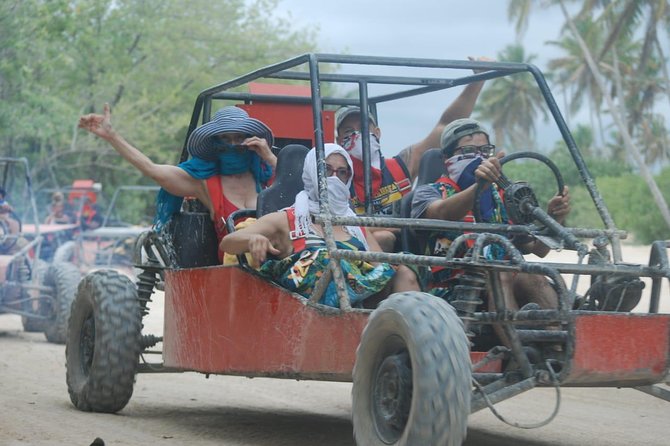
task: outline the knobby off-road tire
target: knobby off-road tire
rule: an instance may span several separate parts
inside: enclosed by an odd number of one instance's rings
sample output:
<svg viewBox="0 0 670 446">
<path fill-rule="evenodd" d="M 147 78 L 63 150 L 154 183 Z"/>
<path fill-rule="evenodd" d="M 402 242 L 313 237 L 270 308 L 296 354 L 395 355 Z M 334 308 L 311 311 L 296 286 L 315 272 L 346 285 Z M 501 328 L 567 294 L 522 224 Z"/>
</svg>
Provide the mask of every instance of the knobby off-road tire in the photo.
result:
<svg viewBox="0 0 670 446">
<path fill-rule="evenodd" d="M 362 334 L 353 371 L 352 408 L 354 435 L 357 444 L 362 446 L 379 445 L 460 445 L 465 440 L 471 397 L 471 374 L 468 341 L 461 321 L 452 307 L 439 298 L 420 292 L 406 292 L 392 295 L 372 313 Z"/>
<path fill-rule="evenodd" d="M 22 316 L 21 319 L 24 332 L 37 332 L 35 333 L 43 332 L 45 328 L 46 320 L 42 319 L 31 318 L 26 316 Z"/>
<path fill-rule="evenodd" d="M 44 319 L 39 319 L 22 316 L 21 318 L 24 331 L 29 332 L 43 332 L 45 329 L 47 321 Z M 41 284 L 43 282 L 49 266 L 47 262 L 38 259 L 35 263 L 35 270 L 32 272 L 31 283 L 33 278 L 36 274 L 39 278 Z M 24 311 L 36 312 L 36 313 L 47 317 L 49 309 L 47 304 L 40 300 L 37 305 L 37 311 L 33 307 L 33 301 L 27 301 L 24 306 Z"/>
<path fill-rule="evenodd" d="M 54 263 L 49 266 L 44 277 L 44 285 L 52 288 L 52 294 L 54 301 L 52 305 L 50 318 L 45 322 L 44 331 L 47 340 L 52 343 L 63 344 L 66 342 L 68 322 L 71 306 L 74 299 L 79 282 L 81 278 L 81 274 L 78 267 L 70 263 Z"/>
<path fill-rule="evenodd" d="M 66 380 L 71 401 L 79 410 L 88 411 L 114 413 L 124 408 L 132 396 L 139 355 L 141 351 L 141 315 L 135 286 L 127 277 L 112 270 L 98 270 L 87 275 L 80 283 L 70 318 L 68 337 L 66 345 Z"/>
<path fill-rule="evenodd" d="M 77 245 L 75 241 L 70 240 L 64 243 L 57 248 L 54 254 L 53 261 L 54 263 L 63 262 L 75 263 L 76 264 L 80 263 L 78 258 L 77 249 Z"/>
</svg>

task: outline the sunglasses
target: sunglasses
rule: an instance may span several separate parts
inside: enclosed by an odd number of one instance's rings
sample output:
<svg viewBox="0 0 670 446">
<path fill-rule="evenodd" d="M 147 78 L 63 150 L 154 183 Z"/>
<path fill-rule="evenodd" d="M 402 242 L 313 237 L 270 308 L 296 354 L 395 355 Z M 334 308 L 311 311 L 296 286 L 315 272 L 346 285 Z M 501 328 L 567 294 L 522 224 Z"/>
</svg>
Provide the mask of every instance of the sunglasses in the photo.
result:
<svg viewBox="0 0 670 446">
<path fill-rule="evenodd" d="M 216 148 L 221 152 L 229 152 L 242 153 L 248 149 L 247 146 L 242 144 L 246 139 L 251 137 L 251 135 L 242 133 L 232 132 L 234 133 L 224 133 L 215 135 L 212 137 L 212 141 Z"/>
<path fill-rule="evenodd" d="M 458 147 L 453 150 L 452 155 L 461 155 L 467 157 L 474 157 L 478 155 L 484 158 L 488 158 L 494 155 L 495 153 L 496 146 L 492 144 L 486 144 L 481 146 L 471 145 L 467 145 Z M 442 152 L 446 155 L 446 151 Z"/>
<path fill-rule="evenodd" d="M 342 167 L 338 168 L 334 168 L 334 167 L 326 163 L 326 175 L 329 177 L 335 174 L 342 182 L 346 183 L 349 179 L 351 175 L 349 168 Z"/>
</svg>

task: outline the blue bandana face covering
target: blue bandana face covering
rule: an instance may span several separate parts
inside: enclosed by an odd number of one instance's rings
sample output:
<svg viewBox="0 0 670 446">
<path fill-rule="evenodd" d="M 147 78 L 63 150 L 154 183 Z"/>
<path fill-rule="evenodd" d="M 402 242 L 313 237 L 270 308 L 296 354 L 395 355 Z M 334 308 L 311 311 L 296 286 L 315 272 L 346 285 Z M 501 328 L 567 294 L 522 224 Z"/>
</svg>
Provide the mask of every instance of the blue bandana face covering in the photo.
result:
<svg viewBox="0 0 670 446">
<path fill-rule="evenodd" d="M 477 180 L 474 172 L 483 160 L 481 156 L 477 155 L 464 167 L 458 178 L 457 183 L 462 190 L 463 190 L 473 185 Z M 493 194 L 493 187 L 490 187 L 481 193 L 480 198 L 480 209 L 481 215 L 484 221 L 488 221 L 492 218 L 495 206 L 492 194 Z M 464 158 L 463 163 L 467 163 L 466 159 L 469 160 L 468 158 Z"/>
<path fill-rule="evenodd" d="M 255 153 L 248 150 L 246 150 L 242 153 L 234 151 L 227 151 L 219 153 L 218 158 L 218 169 L 221 175 L 225 175 L 236 174 L 245 172 L 251 170 L 254 154 L 258 159 L 258 157 Z"/>
</svg>

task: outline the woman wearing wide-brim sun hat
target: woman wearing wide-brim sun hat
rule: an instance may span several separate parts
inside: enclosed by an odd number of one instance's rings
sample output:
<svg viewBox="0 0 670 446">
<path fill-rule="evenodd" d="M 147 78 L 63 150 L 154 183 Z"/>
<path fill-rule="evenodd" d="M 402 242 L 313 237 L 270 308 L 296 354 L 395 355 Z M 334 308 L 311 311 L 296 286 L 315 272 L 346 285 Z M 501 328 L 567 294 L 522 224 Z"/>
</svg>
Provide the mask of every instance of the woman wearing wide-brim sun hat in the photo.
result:
<svg viewBox="0 0 670 446">
<path fill-rule="evenodd" d="M 121 156 L 132 164 L 145 175 L 153 179 L 162 187 L 158 197 L 156 223 L 157 229 L 161 228 L 173 214 L 179 211 L 183 197 L 195 197 L 207 207 L 214 222 L 219 240 L 225 235 L 225 219 L 236 210 L 244 208 L 255 208 L 258 192 L 271 182 L 277 159 L 271 149 L 274 139 L 272 132 L 263 122 L 250 117 L 243 109 L 233 106 L 225 107 L 216 112 L 212 120 L 196 128 L 189 137 L 186 147 L 193 158 L 176 166 L 155 163 L 127 141 L 112 128 L 110 106 L 105 103 L 104 114 L 90 114 L 82 116 L 79 121 L 79 126 L 109 142 Z"/>
</svg>

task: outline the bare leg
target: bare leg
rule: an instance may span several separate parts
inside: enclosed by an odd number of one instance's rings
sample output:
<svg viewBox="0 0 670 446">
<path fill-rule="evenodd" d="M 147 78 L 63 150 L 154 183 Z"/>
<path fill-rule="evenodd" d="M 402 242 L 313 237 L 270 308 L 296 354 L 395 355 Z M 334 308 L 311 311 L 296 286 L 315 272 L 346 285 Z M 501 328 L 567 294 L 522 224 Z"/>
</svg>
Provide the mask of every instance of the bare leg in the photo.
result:
<svg viewBox="0 0 670 446">
<path fill-rule="evenodd" d="M 522 298 L 530 302 L 538 304 L 543 309 L 558 309 L 558 295 L 556 291 L 550 284 L 545 276 L 534 274 L 525 274 L 519 273 L 514 281 L 514 287 L 515 297 Z M 552 323 L 544 327 L 549 330 L 561 330 L 561 323 Z M 561 345 L 554 345 L 552 348 L 557 351 L 562 351 Z"/>
<path fill-rule="evenodd" d="M 396 228 L 375 228 L 370 230 L 371 231 L 381 248 L 384 252 L 393 252 L 394 250 L 396 239 L 400 231 Z"/>
<path fill-rule="evenodd" d="M 363 308 L 376 308 L 381 301 L 393 293 L 407 291 L 421 291 L 421 289 L 417 276 L 411 269 L 404 265 L 399 265 L 393 278 L 381 291 L 363 301 Z"/>
<path fill-rule="evenodd" d="M 507 310 L 512 311 L 517 311 L 519 307 L 514 297 L 514 278 L 512 273 L 504 272 L 500 274 L 504 303 Z M 511 345 L 507 336 L 504 331 L 503 327 L 499 324 L 493 324 L 494 331 L 504 345 L 511 348 Z M 488 305 L 488 309 L 492 312 L 497 311 L 491 294 L 493 290 L 489 290 Z"/>
<path fill-rule="evenodd" d="M 542 309 L 554 309 L 558 308 L 558 296 L 555 290 L 544 276 L 535 274 L 531 274 L 519 273 L 514 280 L 514 294 L 519 305 L 530 302 L 537 303 Z"/>
<path fill-rule="evenodd" d="M 392 283 L 393 283 L 393 288 L 392 292 L 415 291 L 420 291 L 421 288 L 416 275 L 414 271 L 404 265 L 399 265 Z"/>
</svg>

